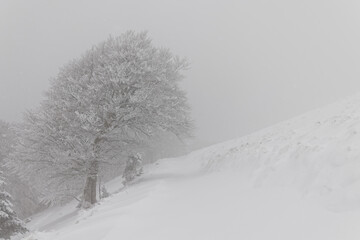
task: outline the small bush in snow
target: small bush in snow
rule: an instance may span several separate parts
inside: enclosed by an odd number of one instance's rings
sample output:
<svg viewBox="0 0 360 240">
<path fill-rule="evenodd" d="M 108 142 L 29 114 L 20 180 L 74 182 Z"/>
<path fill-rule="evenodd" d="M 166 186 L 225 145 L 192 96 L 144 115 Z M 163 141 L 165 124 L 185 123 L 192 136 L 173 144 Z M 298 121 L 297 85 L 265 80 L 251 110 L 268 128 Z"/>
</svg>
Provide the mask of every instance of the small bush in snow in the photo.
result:
<svg viewBox="0 0 360 240">
<path fill-rule="evenodd" d="M 101 193 L 100 194 L 101 198 L 106 198 L 110 196 L 110 193 L 109 193 L 104 185 L 102 185 L 101 189 Z"/>
<path fill-rule="evenodd" d="M 138 153 L 136 154 L 130 155 L 126 163 L 126 166 L 123 173 L 123 177 L 124 179 L 123 184 L 125 185 L 129 182 L 136 178 L 136 176 L 140 176 L 141 175 L 143 170 L 142 167 L 142 158 L 140 154 Z"/>
</svg>

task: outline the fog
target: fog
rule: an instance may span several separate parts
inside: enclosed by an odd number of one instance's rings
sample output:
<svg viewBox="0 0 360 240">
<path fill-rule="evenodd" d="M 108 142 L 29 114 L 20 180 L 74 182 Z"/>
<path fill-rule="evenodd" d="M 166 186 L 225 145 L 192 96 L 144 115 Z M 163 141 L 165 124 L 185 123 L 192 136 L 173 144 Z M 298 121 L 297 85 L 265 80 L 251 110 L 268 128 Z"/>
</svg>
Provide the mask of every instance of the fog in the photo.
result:
<svg viewBox="0 0 360 240">
<path fill-rule="evenodd" d="M 191 67 L 186 73 L 183 88 L 187 91 L 197 129 L 196 134 L 196 144 L 205 144 L 222 141 L 238 137 L 329 103 L 360 90 L 360 29 L 360 2 L 347 0 L 340 1 L 310 0 L 295 1 L 281 0 L 240 0 L 236 1 L 184 0 L 180 1 L 168 0 L 77 1 L 4 0 L 0 1 L 0 119 L 8 121 L 20 121 L 24 110 L 36 107 L 42 98 L 42 94 L 49 86 L 48 81 L 57 74 L 59 67 L 79 56 L 93 45 L 105 39 L 110 35 L 117 35 L 129 30 L 147 30 L 155 45 L 169 48 L 172 52 L 189 60 Z"/>
</svg>

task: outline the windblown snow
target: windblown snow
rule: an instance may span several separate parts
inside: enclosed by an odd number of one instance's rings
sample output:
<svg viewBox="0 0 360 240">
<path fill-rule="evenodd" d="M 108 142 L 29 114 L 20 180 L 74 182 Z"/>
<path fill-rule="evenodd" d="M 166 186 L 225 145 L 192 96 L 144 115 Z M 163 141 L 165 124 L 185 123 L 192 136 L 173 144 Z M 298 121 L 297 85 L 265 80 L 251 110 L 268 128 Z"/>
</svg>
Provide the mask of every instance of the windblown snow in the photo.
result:
<svg viewBox="0 0 360 240">
<path fill-rule="evenodd" d="M 323 108 L 244 137 L 194 152 L 181 158 L 161 160 L 145 169 L 145 173 L 131 185 L 121 190 L 121 179 L 116 179 L 106 185 L 112 194 L 90 210 L 80 211 L 75 209 L 76 202 L 63 207 L 52 208 L 34 217 L 30 225 L 32 233 L 23 239 L 30 240 L 113 240 L 117 239 L 136 240 L 193 240 L 229 239 L 262 240 L 337 240 L 360 239 L 360 94 L 333 105 Z"/>
</svg>

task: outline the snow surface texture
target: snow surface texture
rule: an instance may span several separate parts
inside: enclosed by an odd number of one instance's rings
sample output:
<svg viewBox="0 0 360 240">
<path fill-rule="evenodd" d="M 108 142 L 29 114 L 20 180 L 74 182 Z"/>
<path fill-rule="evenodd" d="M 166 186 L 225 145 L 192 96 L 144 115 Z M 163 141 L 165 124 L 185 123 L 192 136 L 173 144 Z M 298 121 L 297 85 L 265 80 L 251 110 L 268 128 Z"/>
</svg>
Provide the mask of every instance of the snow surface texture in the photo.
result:
<svg viewBox="0 0 360 240">
<path fill-rule="evenodd" d="M 206 167 L 214 171 L 232 169 L 244 178 L 243 183 L 249 183 L 256 186 L 287 186 L 295 188 L 303 194 L 322 200 L 326 207 L 335 210 L 352 210 L 360 207 L 360 94 L 340 102 L 268 128 L 240 139 L 221 144 L 202 152 L 198 153 L 197 158 L 206 159 Z"/>
<path fill-rule="evenodd" d="M 113 240 L 117 239 L 138 240 L 181 240 L 241 239 L 252 240 L 347 240 L 360 240 L 360 95 L 322 109 L 314 111 L 294 119 L 263 130 L 245 137 L 200 150 L 182 158 L 162 160 L 144 169 L 144 175 L 121 191 L 121 179 L 116 179 L 106 185 L 113 194 L 108 198 L 104 199 L 95 207 L 87 211 L 74 210 L 75 203 L 45 211 L 34 218 L 30 225 L 34 232 L 24 238 L 28 240 L 76 240 L 80 239 L 95 240 Z"/>
</svg>

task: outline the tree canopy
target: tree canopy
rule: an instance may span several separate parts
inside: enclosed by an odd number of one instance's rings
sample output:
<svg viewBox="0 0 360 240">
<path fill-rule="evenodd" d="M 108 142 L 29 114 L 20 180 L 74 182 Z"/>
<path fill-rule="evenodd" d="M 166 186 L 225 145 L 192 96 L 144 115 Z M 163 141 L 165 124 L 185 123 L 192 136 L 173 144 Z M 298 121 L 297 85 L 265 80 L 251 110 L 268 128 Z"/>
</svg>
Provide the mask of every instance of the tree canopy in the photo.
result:
<svg viewBox="0 0 360 240">
<path fill-rule="evenodd" d="M 173 55 L 168 49 L 154 47 L 146 32 L 138 33 L 129 31 L 117 37 L 110 37 L 105 41 L 93 47 L 80 57 L 61 68 L 58 74 L 51 82 L 50 88 L 46 93 L 46 97 L 38 109 L 28 112 L 21 130 L 22 136 L 9 164 L 21 175 L 32 180 L 44 190 L 44 198 L 51 202 L 58 202 L 75 196 L 83 189 L 83 205 L 90 205 L 96 202 L 96 183 L 99 172 L 104 171 L 115 161 L 119 161 L 119 156 L 129 152 L 144 139 L 150 138 L 158 132 L 170 132 L 180 138 L 185 138 L 191 136 L 192 126 L 186 95 L 179 87 L 179 83 L 183 78 L 182 72 L 189 66 L 185 60 Z"/>
</svg>

